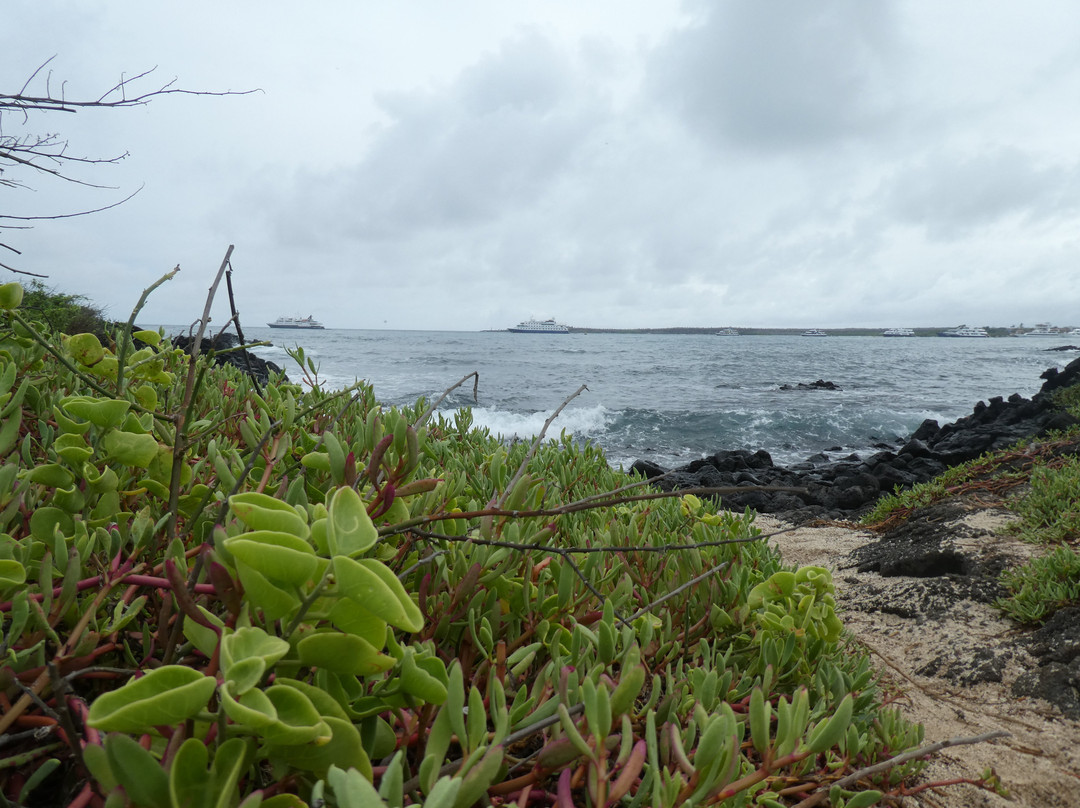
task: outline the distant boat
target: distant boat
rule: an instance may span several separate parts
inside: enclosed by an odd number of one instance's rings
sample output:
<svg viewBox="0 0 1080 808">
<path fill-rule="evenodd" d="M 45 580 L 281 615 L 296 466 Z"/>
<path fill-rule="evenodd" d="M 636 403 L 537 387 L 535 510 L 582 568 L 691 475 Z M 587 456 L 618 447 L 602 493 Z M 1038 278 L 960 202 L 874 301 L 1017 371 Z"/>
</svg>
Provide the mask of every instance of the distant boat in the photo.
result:
<svg viewBox="0 0 1080 808">
<path fill-rule="evenodd" d="M 883 337 L 911 337 L 915 336 L 915 332 L 909 328 L 890 328 L 883 332 Z"/>
<path fill-rule="evenodd" d="M 826 337 L 827 333 L 825 331 L 818 329 L 808 329 L 801 334 L 801 336 L 806 337 Z"/>
<path fill-rule="evenodd" d="M 740 332 L 733 328 L 726 328 L 719 331 L 715 332 L 715 336 L 740 336 Z"/>
<path fill-rule="evenodd" d="M 514 333 L 545 334 L 570 334 L 569 327 L 565 325 L 559 324 L 553 319 L 548 319 L 540 321 L 534 320 L 529 320 L 521 322 L 515 326 L 507 329 L 507 331 Z"/>
<path fill-rule="evenodd" d="M 985 329 L 978 327 L 973 327 L 961 326 L 956 328 L 947 330 L 939 333 L 938 336 L 943 337 L 956 337 L 979 338 L 985 338 L 989 336 Z"/>
<path fill-rule="evenodd" d="M 325 327 L 322 323 L 314 319 L 312 314 L 305 318 L 281 316 L 274 322 L 266 324 L 271 328 L 284 329 L 324 329 Z"/>
<path fill-rule="evenodd" d="M 1030 331 L 1022 333 L 1020 336 L 1027 337 L 1059 337 L 1063 334 L 1057 329 L 1052 327 L 1047 324 L 1037 324 L 1035 328 Z"/>
</svg>

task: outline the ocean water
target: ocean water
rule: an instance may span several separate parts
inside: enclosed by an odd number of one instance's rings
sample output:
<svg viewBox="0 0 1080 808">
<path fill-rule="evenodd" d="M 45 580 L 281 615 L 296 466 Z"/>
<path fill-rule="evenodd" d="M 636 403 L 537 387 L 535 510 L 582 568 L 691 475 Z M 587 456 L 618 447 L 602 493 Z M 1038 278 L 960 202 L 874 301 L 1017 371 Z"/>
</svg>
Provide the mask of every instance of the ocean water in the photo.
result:
<svg viewBox="0 0 1080 808">
<path fill-rule="evenodd" d="M 536 436 L 546 420 L 581 384 L 589 389 L 571 401 L 548 431 L 554 437 L 562 430 L 601 446 L 612 464 L 627 466 L 640 457 L 670 468 L 724 449 L 767 449 L 778 464 L 794 463 L 824 450 L 831 458 L 875 451 L 874 444 L 904 440 L 927 417 L 944 423 L 970 413 L 977 401 L 1018 393 L 1028 398 L 1041 387 L 1040 374 L 1049 367 L 1063 367 L 1076 353 L 1047 351 L 1061 341 L 1017 338 L 968 339 L 928 338 L 586 334 L 525 335 L 496 332 L 452 332 L 352 330 L 294 331 L 248 328 L 245 337 L 274 343 L 254 352 L 282 366 L 295 382 L 302 376 L 284 348 L 299 345 L 318 363 L 320 384 L 336 390 L 362 378 L 373 385 L 377 398 L 385 404 L 414 403 L 421 395 L 431 401 L 468 373 L 479 372 L 478 397 L 473 403 L 471 380 L 451 394 L 439 408 L 445 413 L 472 406 L 475 422 L 507 438 Z M 781 390 L 781 385 L 807 384 L 819 379 L 835 382 L 842 390 Z"/>
</svg>

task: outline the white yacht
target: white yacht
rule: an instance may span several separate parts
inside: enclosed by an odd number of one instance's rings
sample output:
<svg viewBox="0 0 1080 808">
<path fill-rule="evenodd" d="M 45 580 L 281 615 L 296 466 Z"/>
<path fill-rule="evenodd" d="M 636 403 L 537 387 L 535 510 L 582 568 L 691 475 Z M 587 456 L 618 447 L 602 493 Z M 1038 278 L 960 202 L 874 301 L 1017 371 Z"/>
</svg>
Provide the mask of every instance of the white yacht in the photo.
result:
<svg viewBox="0 0 1080 808">
<path fill-rule="evenodd" d="M 889 328 L 883 332 L 883 337 L 911 337 L 915 336 L 915 332 L 909 328 Z"/>
<path fill-rule="evenodd" d="M 961 326 L 959 327 L 940 332 L 937 336 L 944 337 L 986 338 L 990 336 L 982 327 L 975 327 Z"/>
<path fill-rule="evenodd" d="M 825 337 L 828 335 L 825 331 L 818 329 L 809 329 L 804 331 L 801 336 L 806 337 Z"/>
<path fill-rule="evenodd" d="M 513 333 L 548 334 L 569 334 L 569 327 L 565 325 L 559 324 L 553 319 L 547 319 L 542 321 L 532 320 L 524 321 L 512 327 L 506 330 Z"/>
<path fill-rule="evenodd" d="M 733 328 L 726 328 L 715 332 L 715 336 L 740 336 L 740 332 Z"/>
<path fill-rule="evenodd" d="M 1063 335 L 1059 330 L 1046 324 L 1038 324 L 1030 331 L 1024 332 L 1019 336 L 1028 337 L 1059 337 Z"/>
</svg>

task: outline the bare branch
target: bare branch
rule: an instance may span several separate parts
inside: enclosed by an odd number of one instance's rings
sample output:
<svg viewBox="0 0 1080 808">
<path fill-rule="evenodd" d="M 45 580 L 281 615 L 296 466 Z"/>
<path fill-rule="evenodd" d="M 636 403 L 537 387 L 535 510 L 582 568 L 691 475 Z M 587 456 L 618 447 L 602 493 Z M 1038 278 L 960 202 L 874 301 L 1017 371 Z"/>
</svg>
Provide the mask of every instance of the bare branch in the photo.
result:
<svg viewBox="0 0 1080 808">
<path fill-rule="evenodd" d="M 937 742 L 899 754 L 886 760 L 858 770 L 833 783 L 829 784 L 829 788 L 836 786 L 847 788 L 854 785 L 862 778 L 885 771 L 907 762 L 934 754 L 948 747 L 981 743 L 1008 736 L 1012 733 L 1005 731 L 993 731 L 972 737 L 956 737 Z M 828 796 L 829 789 L 821 788 L 796 805 L 795 808 L 810 808 L 823 802 Z"/>
<path fill-rule="evenodd" d="M 57 214 L 37 216 L 17 216 L 6 214 L 0 214 L 0 219 L 17 220 L 22 221 L 62 219 L 83 216 L 104 211 L 116 207 L 125 203 L 139 193 L 146 186 L 141 186 L 136 190 L 123 199 L 111 204 L 94 209 L 66 214 Z M 9 229 L 15 229 L 7 225 L 0 225 L 0 226 Z"/>
</svg>

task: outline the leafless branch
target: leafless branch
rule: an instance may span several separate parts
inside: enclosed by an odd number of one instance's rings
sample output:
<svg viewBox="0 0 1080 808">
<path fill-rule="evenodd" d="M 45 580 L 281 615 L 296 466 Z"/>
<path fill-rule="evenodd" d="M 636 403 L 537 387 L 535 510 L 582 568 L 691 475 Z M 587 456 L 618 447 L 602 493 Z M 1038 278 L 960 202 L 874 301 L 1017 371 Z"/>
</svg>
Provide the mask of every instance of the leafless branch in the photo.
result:
<svg viewBox="0 0 1080 808">
<path fill-rule="evenodd" d="M 823 787 L 796 805 L 795 808 L 810 808 L 825 801 L 832 786 L 848 788 L 854 785 L 861 779 L 890 769 L 907 762 L 934 754 L 948 747 L 981 743 L 1011 735 L 1006 731 L 993 731 L 976 736 L 968 737 L 956 737 L 937 742 L 899 754 L 886 760 L 858 770 L 830 784 L 828 789 Z"/>
</svg>

